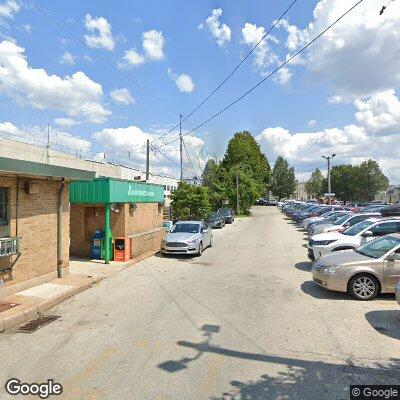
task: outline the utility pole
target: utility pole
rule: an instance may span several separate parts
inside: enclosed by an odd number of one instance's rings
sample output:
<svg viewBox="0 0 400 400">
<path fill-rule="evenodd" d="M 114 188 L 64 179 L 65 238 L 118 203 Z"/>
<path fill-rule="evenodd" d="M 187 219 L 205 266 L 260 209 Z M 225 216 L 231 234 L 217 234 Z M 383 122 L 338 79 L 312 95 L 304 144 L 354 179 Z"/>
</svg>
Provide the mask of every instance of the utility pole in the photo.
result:
<svg viewBox="0 0 400 400">
<path fill-rule="evenodd" d="M 239 182 L 239 172 L 237 169 L 236 174 L 236 212 L 238 216 L 239 214 Z"/>
<path fill-rule="evenodd" d="M 47 131 L 47 139 L 46 152 L 47 164 L 49 164 L 50 156 L 49 149 L 50 151 L 50 126 L 48 122 Z"/>
<path fill-rule="evenodd" d="M 336 155 L 337 154 L 333 154 L 330 156 L 322 156 L 323 158 L 327 160 L 327 166 L 328 170 L 327 174 L 328 186 L 328 192 L 329 194 L 328 199 L 328 203 L 330 206 L 331 202 L 331 159 L 333 159 Z"/>
<path fill-rule="evenodd" d="M 183 179 L 183 147 L 182 128 L 182 116 L 180 113 L 180 121 L 179 128 L 180 134 L 179 132 L 180 142 L 180 180 L 182 183 Z"/>
<path fill-rule="evenodd" d="M 150 170 L 149 172 L 150 165 L 150 141 L 151 140 L 147 139 L 147 143 L 146 158 L 146 183 L 149 179 Z"/>
</svg>

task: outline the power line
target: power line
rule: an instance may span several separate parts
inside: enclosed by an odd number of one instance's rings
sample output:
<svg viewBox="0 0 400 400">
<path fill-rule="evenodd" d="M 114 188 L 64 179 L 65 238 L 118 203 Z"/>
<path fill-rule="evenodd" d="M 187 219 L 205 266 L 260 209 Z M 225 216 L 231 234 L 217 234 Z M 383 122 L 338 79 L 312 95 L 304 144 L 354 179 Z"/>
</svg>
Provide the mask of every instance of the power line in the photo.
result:
<svg viewBox="0 0 400 400">
<path fill-rule="evenodd" d="M 255 50 L 264 40 L 270 33 L 281 21 L 294 5 L 298 0 L 293 0 L 286 10 L 282 13 L 280 17 L 276 20 L 274 22 L 269 29 L 255 45 L 251 49 L 245 56 L 223 80 L 219 83 L 215 89 L 211 91 L 209 95 L 204 98 L 182 121 L 183 123 L 188 119 L 197 111 L 218 91 L 235 73 L 241 66 L 250 56 Z M 179 126 L 179 122 L 176 126 L 153 141 L 154 142 L 167 135 L 177 128 Z"/>
<path fill-rule="evenodd" d="M 197 176 L 197 173 L 195 168 L 193 164 L 187 148 L 184 139 L 183 141 L 183 145 L 190 164 L 193 170 L 195 176 Z"/>
<path fill-rule="evenodd" d="M 229 104 L 214 114 L 206 120 L 201 123 L 191 130 L 183 134 L 185 136 L 195 131 L 211 121 L 224 112 L 240 101 L 247 96 L 257 88 L 268 79 L 275 75 L 276 73 L 288 64 L 295 58 L 305 51 L 309 47 L 322 36 L 334 26 L 342 19 L 365 0 L 360 0 L 350 8 L 320 33 L 316 36 L 298 51 L 281 64 L 274 70 L 269 74 L 244 93 Z M 175 136 L 175 138 L 158 147 L 162 147 L 175 141 L 180 138 Z"/>
<path fill-rule="evenodd" d="M 160 154 L 166 159 L 171 163 L 179 167 L 181 166 L 175 161 L 168 156 L 160 150 L 157 147 L 156 152 L 160 153 Z M 187 171 L 184 167 L 183 170 L 189 173 L 190 175 L 191 173 L 192 172 L 188 170 Z M 157 153 L 156 154 L 157 156 Z"/>
<path fill-rule="evenodd" d="M 86 44 L 77 34 L 67 27 L 65 25 L 60 19 L 56 17 L 54 13 L 39 0 L 31 0 L 31 2 L 34 7 L 39 13 L 48 18 L 52 21 L 59 27 L 70 35 L 90 52 L 108 65 L 132 83 L 141 89 L 149 96 L 154 100 L 176 114 L 181 114 L 175 108 L 164 100 L 154 95 L 150 90 L 140 83 L 134 79 L 127 73 L 107 58 L 100 53 L 89 47 Z M 44 8 L 47 12 L 43 11 Z M 43 9 L 40 9 L 41 6 Z"/>
</svg>

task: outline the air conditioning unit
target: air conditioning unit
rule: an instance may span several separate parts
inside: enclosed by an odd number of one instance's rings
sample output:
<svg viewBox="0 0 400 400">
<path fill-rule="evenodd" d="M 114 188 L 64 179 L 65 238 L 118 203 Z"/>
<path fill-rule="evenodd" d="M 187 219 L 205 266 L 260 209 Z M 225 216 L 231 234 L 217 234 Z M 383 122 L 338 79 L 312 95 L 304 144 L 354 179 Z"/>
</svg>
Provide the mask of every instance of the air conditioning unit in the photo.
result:
<svg viewBox="0 0 400 400">
<path fill-rule="evenodd" d="M 18 237 L 14 237 L 10 238 L 0 238 L 0 258 L 2 258 L 6 257 L 20 254 L 20 238 Z"/>
</svg>

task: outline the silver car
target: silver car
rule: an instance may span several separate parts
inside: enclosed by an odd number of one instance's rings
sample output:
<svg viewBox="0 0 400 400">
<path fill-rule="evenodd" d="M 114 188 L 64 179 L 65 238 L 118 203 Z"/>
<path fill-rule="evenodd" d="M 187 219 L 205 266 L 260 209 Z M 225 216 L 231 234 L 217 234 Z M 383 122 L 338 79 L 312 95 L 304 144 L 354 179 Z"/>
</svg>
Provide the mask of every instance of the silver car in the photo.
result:
<svg viewBox="0 0 400 400">
<path fill-rule="evenodd" d="M 162 254 L 195 254 L 200 256 L 205 248 L 213 246 L 213 236 L 212 229 L 205 222 L 195 221 L 180 221 L 175 224 L 162 242 L 161 248 Z"/>
<path fill-rule="evenodd" d="M 374 298 L 380 293 L 394 293 L 396 284 L 398 283 L 400 276 L 400 234 L 390 234 L 369 242 L 363 246 L 353 250 L 339 251 L 323 257 L 313 264 L 312 271 L 314 282 L 323 287 L 330 290 L 343 292 L 347 292 L 355 298 L 361 300 L 369 300 Z"/>
</svg>

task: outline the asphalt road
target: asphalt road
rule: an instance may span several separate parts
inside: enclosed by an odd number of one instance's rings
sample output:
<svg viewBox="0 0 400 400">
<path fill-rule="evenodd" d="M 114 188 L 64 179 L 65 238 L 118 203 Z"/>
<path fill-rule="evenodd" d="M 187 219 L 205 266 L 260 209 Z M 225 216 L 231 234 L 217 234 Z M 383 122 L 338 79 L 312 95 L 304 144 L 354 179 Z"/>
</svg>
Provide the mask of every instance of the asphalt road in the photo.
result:
<svg viewBox="0 0 400 400">
<path fill-rule="evenodd" d="M 311 280 L 306 254 L 304 235 L 275 208 L 255 207 L 252 216 L 216 232 L 214 247 L 205 251 L 201 258 L 181 259 L 154 257 L 128 268 L 51 310 L 50 314 L 61 315 L 60 319 L 31 334 L 9 332 L 0 335 L 1 383 L 14 376 L 25 382 L 42 382 L 51 377 L 64 386 L 64 393 L 60 398 L 75 399 L 183 400 L 194 399 L 349 399 L 349 384 L 398 383 L 400 376 L 400 309 L 392 296 L 385 296 L 371 302 L 357 302 L 346 295 L 329 292 L 315 286 Z M 0 387 L 0 398 L 10 398 Z"/>
</svg>

